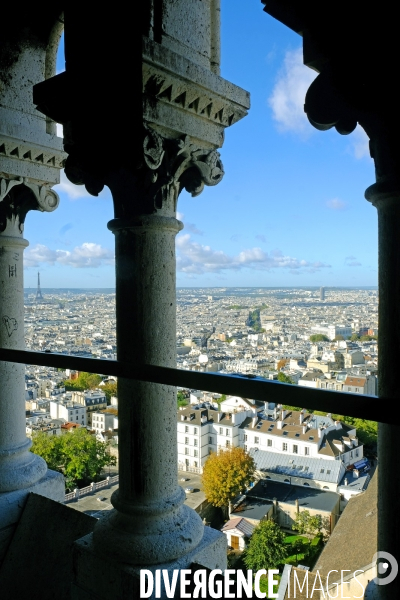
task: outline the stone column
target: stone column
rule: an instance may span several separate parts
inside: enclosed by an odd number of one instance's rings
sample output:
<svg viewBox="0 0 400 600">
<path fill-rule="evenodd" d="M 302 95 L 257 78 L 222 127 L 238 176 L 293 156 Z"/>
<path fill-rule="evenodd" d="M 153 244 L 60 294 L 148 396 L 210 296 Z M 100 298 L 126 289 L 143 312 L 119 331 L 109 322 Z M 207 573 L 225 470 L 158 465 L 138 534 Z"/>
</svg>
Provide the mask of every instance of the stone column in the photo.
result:
<svg viewBox="0 0 400 600">
<path fill-rule="evenodd" d="M 396 405 L 399 399 L 398 368 L 398 350 L 400 346 L 400 231 L 400 181 L 379 181 L 366 190 L 366 198 L 377 208 L 378 218 L 379 262 L 379 336 L 378 393 L 385 401 L 380 410 L 391 410 L 393 414 L 393 425 L 379 423 L 378 432 L 378 454 L 379 468 L 377 472 L 378 480 L 378 551 L 389 552 L 400 564 L 400 516 L 398 510 L 398 492 L 400 488 L 400 474 L 396 449 L 398 444 L 399 432 L 396 416 Z M 375 592 L 376 597 L 389 600 L 400 596 L 400 577 L 398 576 L 388 585 L 379 585 Z M 386 557 L 382 557 L 378 564 L 378 579 L 387 577 L 387 573 L 381 565 L 386 562 Z M 374 581 L 370 587 L 374 587 Z"/>
<path fill-rule="evenodd" d="M 0 556 L 21 510 L 27 493 L 33 491 L 60 501 L 64 498 L 64 480 L 61 474 L 48 471 L 45 461 L 40 457 L 30 452 L 31 442 L 26 436 L 25 405 L 25 366 L 13 363 L 0 362 L 0 504 Z M 23 226 L 26 214 L 30 210 L 52 211 L 57 207 L 59 202 L 57 194 L 45 186 L 39 186 L 31 183 L 26 179 L 20 178 L 0 178 L 0 344 L 2 348 L 24 349 L 24 302 L 23 279 L 23 251 L 29 244 L 23 237 Z"/>
<path fill-rule="evenodd" d="M 0 313 L 0 344 L 2 348 L 24 349 L 24 301 L 23 278 L 23 251 L 29 244 L 23 237 L 23 225 L 26 213 L 31 209 L 54 210 L 58 204 L 58 196 L 47 188 L 23 184 L 23 179 L 0 179 Z M 31 442 L 26 436 L 25 407 L 25 366 L 13 363 L 0 362 L 0 412 L 2 416 L 0 426 L 0 492 L 8 492 L 30 487 L 42 478 L 48 472 L 44 459 L 29 452 Z"/>
<path fill-rule="evenodd" d="M 185 137 L 179 140 L 167 140 L 150 128 L 144 132 L 143 151 L 143 166 L 134 176 L 126 174 L 108 182 L 112 192 L 117 218 L 108 223 L 116 238 L 116 298 L 118 359 L 137 365 L 141 363 L 176 367 L 176 277 L 175 236 L 183 226 L 176 218 L 176 205 L 179 193 L 184 184 L 195 195 L 201 191 L 205 183 L 214 184 L 222 179 L 223 169 L 217 152 L 199 149 Z M 118 383 L 119 411 L 119 442 L 120 486 L 111 499 L 115 509 L 99 522 L 94 531 L 94 543 L 99 548 L 103 547 L 116 558 L 135 565 L 165 563 L 187 554 L 201 542 L 204 528 L 200 516 L 183 504 L 186 496 L 177 482 L 176 389 L 170 386 L 120 379 Z"/>
</svg>

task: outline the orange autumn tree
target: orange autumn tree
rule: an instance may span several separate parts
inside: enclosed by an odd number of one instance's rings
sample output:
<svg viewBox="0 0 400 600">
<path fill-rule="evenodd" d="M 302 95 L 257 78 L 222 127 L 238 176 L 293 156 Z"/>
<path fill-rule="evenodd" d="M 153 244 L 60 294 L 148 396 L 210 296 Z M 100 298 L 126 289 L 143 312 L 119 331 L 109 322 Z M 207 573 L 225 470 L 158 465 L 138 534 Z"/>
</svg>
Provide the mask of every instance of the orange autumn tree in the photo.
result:
<svg viewBox="0 0 400 600">
<path fill-rule="evenodd" d="M 238 495 L 244 492 L 247 487 L 254 481 L 255 464 L 253 458 L 243 449 L 239 447 L 231 447 L 233 448 L 222 449 L 215 453 L 211 453 L 203 468 L 203 487 L 206 498 L 213 505 L 227 510 L 232 500 Z"/>
</svg>

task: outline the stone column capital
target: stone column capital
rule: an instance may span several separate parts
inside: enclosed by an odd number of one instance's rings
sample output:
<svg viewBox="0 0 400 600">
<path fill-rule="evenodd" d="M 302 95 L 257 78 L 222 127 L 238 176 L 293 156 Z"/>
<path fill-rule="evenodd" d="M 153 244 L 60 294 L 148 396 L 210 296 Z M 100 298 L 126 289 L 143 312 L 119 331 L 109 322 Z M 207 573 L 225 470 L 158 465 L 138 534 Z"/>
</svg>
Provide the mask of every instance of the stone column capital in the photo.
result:
<svg viewBox="0 0 400 600">
<path fill-rule="evenodd" d="M 10 178 L 0 176 L 0 233 L 22 235 L 24 223 L 27 213 L 31 210 L 38 210 L 44 212 L 51 212 L 57 208 L 59 204 L 59 199 L 58 194 L 47 185 L 40 185 L 36 183 L 32 183 L 29 179 L 24 177 Z"/>
<path fill-rule="evenodd" d="M 97 196 L 105 184 L 109 186 L 113 195 L 116 217 L 131 220 L 136 214 L 149 214 L 159 211 L 175 212 L 179 194 L 184 188 L 193 196 L 199 195 L 203 190 L 205 185 L 212 186 L 217 185 L 225 175 L 219 152 L 210 146 L 200 146 L 188 135 L 171 138 L 159 131 L 150 124 L 145 124 L 142 131 L 141 154 L 131 168 L 116 169 L 104 175 L 89 173 L 73 154 L 66 159 L 65 172 L 71 182 L 78 185 L 84 184 L 88 192 Z"/>
</svg>

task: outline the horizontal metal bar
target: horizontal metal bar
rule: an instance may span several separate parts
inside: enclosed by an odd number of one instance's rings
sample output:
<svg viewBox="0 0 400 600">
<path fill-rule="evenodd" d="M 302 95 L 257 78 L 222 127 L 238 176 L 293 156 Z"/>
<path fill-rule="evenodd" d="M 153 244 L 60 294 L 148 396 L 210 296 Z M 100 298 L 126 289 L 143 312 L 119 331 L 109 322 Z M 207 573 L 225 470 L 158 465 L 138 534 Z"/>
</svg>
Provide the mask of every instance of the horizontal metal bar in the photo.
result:
<svg viewBox="0 0 400 600">
<path fill-rule="evenodd" d="M 86 358 L 63 354 L 22 350 L 0 349 L 0 360 L 4 361 L 76 370 L 115 376 L 130 379 L 215 392 L 269 402 L 279 403 L 370 420 L 393 424 L 389 419 L 390 411 L 377 411 L 377 397 L 364 395 L 325 390 L 321 390 L 266 380 L 259 377 L 240 375 L 227 375 L 213 372 L 205 373 L 152 365 L 135 365 L 120 361 Z M 384 405 L 384 399 L 380 397 L 380 405 Z"/>
</svg>

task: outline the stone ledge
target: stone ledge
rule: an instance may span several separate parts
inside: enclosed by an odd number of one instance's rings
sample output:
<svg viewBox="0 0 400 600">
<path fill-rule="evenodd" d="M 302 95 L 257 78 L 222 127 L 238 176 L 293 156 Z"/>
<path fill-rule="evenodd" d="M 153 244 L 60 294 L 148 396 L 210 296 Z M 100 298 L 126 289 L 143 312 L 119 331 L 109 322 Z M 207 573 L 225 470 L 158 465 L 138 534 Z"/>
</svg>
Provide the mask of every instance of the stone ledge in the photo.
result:
<svg viewBox="0 0 400 600">
<path fill-rule="evenodd" d="M 48 470 L 45 476 L 34 485 L 27 488 L 10 492 L 0 493 L 0 561 L 2 560 L 25 505 L 27 498 L 30 493 L 34 493 L 51 499 L 57 502 L 63 503 L 65 494 L 65 484 L 63 475 L 54 471 Z"/>
<path fill-rule="evenodd" d="M 111 598 L 115 600 L 125 600 L 129 598 L 139 598 L 139 592 L 140 570 L 145 568 L 153 572 L 157 569 L 167 569 L 169 573 L 176 569 L 186 569 L 194 562 L 210 569 L 226 569 L 226 537 L 218 531 L 205 526 L 203 537 L 199 545 L 190 553 L 170 563 L 147 566 L 133 567 L 123 563 L 118 563 L 107 557 L 106 552 L 102 555 L 93 547 L 92 534 L 87 535 L 76 542 L 74 549 L 74 572 L 75 578 L 71 590 L 71 600 L 107 600 Z M 161 598 L 167 598 L 163 589 Z"/>
</svg>

